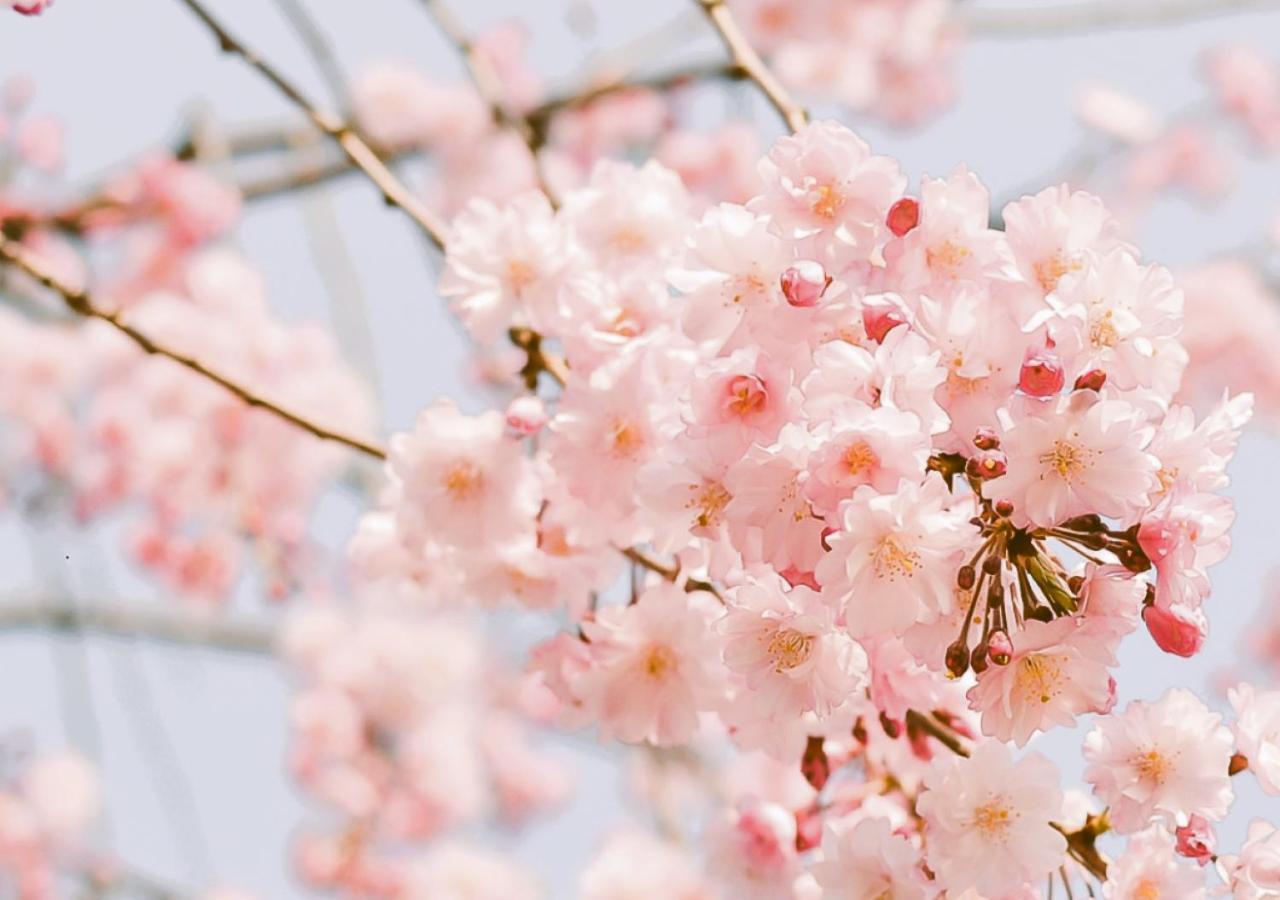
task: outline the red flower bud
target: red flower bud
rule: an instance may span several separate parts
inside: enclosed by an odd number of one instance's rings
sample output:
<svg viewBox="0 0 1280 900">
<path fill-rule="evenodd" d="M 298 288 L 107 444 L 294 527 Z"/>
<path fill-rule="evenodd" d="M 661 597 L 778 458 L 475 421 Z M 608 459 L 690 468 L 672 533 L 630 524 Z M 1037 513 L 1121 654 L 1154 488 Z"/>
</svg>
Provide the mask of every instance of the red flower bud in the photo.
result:
<svg viewBox="0 0 1280 900">
<path fill-rule="evenodd" d="M 892 205 L 887 214 L 886 223 L 891 232 L 897 237 L 901 237 L 909 232 L 917 226 L 919 221 L 919 202 L 911 197 L 904 197 Z"/>
<path fill-rule="evenodd" d="M 1207 623 L 1200 612 L 1184 606 L 1164 607 L 1154 605 L 1144 608 L 1142 615 L 1144 622 L 1157 645 L 1165 652 L 1182 657 L 1193 657 L 1202 647 L 1207 634 Z"/>
<path fill-rule="evenodd" d="M 1212 827 L 1204 817 L 1198 814 L 1191 814 L 1187 824 L 1177 828 L 1175 832 L 1176 840 L 1176 850 L 1178 854 L 1194 860 L 1202 866 L 1213 860 L 1216 844 L 1216 840 Z"/>
<path fill-rule="evenodd" d="M 889 332 L 894 328 L 906 323 L 906 319 L 900 310 L 893 306 L 881 303 L 864 305 L 862 313 L 864 328 L 868 336 L 878 343 L 882 343 Z"/>
<path fill-rule="evenodd" d="M 1106 372 L 1100 369 L 1092 369 L 1078 376 L 1074 384 L 1074 390 L 1091 390 L 1096 392 L 1101 390 L 1107 379 Z"/>
<path fill-rule="evenodd" d="M 1025 393 L 1034 397 L 1049 397 L 1061 391 L 1065 382 L 1065 374 L 1057 355 L 1046 349 L 1028 352 L 1024 360 L 1019 377 L 1019 388 Z"/>
</svg>

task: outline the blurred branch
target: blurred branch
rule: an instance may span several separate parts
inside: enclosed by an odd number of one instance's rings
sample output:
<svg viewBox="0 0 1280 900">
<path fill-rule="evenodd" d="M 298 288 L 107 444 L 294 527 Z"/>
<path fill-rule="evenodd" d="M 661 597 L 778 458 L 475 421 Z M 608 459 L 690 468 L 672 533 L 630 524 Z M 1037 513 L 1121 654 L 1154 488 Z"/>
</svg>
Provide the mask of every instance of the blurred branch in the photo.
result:
<svg viewBox="0 0 1280 900">
<path fill-rule="evenodd" d="M 378 445 L 328 429 L 283 406 L 276 404 L 192 357 L 160 344 L 125 321 L 120 313 L 96 307 L 86 291 L 71 287 L 59 279 L 45 262 L 18 243 L 0 235 L 0 259 L 21 270 L 61 296 L 68 309 L 81 317 L 101 320 L 114 328 L 146 353 L 167 358 L 217 384 L 250 406 L 264 410 L 318 438 L 340 443 L 378 459 L 386 459 L 386 451 Z"/>
<path fill-rule="evenodd" d="M 762 60 L 732 15 L 724 0 L 695 0 L 701 7 L 723 42 L 736 68 L 741 70 L 760 90 L 778 112 L 791 132 L 797 132 L 807 124 L 807 114 Z"/>
<path fill-rule="evenodd" d="M 276 4 L 308 51 L 331 93 L 333 101 L 341 108 L 347 105 L 347 94 L 346 77 L 338 61 L 332 44 L 303 4 L 303 0 L 275 0 Z"/>
<path fill-rule="evenodd" d="M 114 637 L 143 639 L 165 643 L 255 654 L 269 654 L 274 646 L 275 628 L 267 624 L 229 621 L 225 619 L 194 615 L 180 608 L 154 607 L 137 603 L 116 602 L 75 605 L 67 601 L 32 595 L 0 601 L 0 631 L 34 630 L 72 634 L 91 633 Z"/>
<path fill-rule="evenodd" d="M 495 124 L 509 130 L 521 139 L 529 151 L 540 188 L 555 207 L 558 201 L 547 180 L 540 154 L 542 137 L 525 116 L 512 113 L 503 99 L 503 89 L 499 73 L 467 33 L 461 22 L 443 0 L 422 0 L 424 7 L 439 29 L 461 55 L 477 92 L 485 103 Z"/>
<path fill-rule="evenodd" d="M 1002 9 L 977 7 L 962 8 L 956 14 L 972 35 L 985 38 L 1022 38 L 1109 29 L 1138 28 L 1179 24 L 1199 19 L 1259 9 L 1280 8 L 1278 0 L 1147 0 L 1127 3 L 1120 0 L 1093 0 L 1089 2 L 1053 5 L 1041 4 Z"/>
<path fill-rule="evenodd" d="M 443 249 L 447 231 L 446 223 L 414 196 L 348 122 L 333 113 L 319 109 L 291 82 L 257 53 L 235 39 L 217 19 L 197 0 L 179 0 L 212 32 L 224 52 L 239 56 L 290 101 L 302 110 L 317 128 L 337 143 L 352 164 L 359 169 L 378 187 L 387 203 L 398 207 L 408 215 L 437 247 Z"/>
</svg>

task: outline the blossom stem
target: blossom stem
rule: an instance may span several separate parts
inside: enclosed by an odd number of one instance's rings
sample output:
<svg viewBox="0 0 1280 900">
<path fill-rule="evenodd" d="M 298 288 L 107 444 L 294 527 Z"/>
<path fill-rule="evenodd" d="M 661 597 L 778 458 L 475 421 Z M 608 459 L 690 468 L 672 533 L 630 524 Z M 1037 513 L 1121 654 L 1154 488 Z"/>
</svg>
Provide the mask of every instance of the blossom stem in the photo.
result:
<svg viewBox="0 0 1280 900">
<path fill-rule="evenodd" d="M 789 92 L 768 67 L 751 44 L 723 0 L 694 0 L 700 5 L 709 21 L 716 30 L 729 53 L 735 67 L 741 70 L 760 90 L 777 111 L 791 132 L 795 133 L 805 126 L 808 120 L 807 112 L 791 97 Z"/>
<path fill-rule="evenodd" d="M 47 288 L 59 294 L 70 311 L 81 317 L 100 320 L 111 326 L 148 354 L 167 358 L 223 388 L 249 406 L 261 409 L 321 439 L 342 444 L 376 459 L 386 459 L 386 451 L 377 444 L 327 428 L 258 394 L 251 389 L 188 355 L 163 345 L 125 321 L 120 313 L 97 307 L 86 291 L 70 286 L 55 275 L 45 262 L 16 242 L 0 234 L 0 259 L 21 270 Z"/>
<path fill-rule="evenodd" d="M 401 209 L 439 249 L 444 247 L 448 230 L 445 222 L 417 198 L 399 179 L 350 123 L 333 113 L 319 108 L 279 71 L 256 52 L 239 41 L 197 0 L 179 0 L 212 32 L 224 52 L 237 55 L 258 72 L 283 95 L 306 114 L 312 123 L 338 145 L 351 163 L 362 172 L 380 191 L 386 202 Z"/>
</svg>

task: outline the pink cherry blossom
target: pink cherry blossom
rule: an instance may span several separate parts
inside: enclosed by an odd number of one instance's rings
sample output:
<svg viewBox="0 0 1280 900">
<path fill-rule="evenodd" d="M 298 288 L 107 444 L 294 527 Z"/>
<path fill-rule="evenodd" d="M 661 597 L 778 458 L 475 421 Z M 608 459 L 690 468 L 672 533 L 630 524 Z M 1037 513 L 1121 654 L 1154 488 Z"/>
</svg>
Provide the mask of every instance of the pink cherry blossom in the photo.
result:
<svg viewBox="0 0 1280 900">
<path fill-rule="evenodd" d="M 1216 821 L 1225 814 L 1233 795 L 1227 770 L 1232 751 L 1231 733 L 1221 724 L 1221 716 L 1210 712 L 1199 699 L 1186 690 L 1174 689 L 1155 702 L 1132 701 L 1122 712 L 1102 718 L 1085 739 L 1084 754 L 1090 765 L 1085 775 L 1098 797 L 1109 805 L 1112 824 L 1120 833 L 1134 833 L 1158 817 L 1167 821 L 1194 813 Z"/>
<path fill-rule="evenodd" d="M 917 807 L 925 822 L 928 863 L 943 888 L 961 890 L 968 888 L 999 896 L 1025 883 L 1036 881 L 1060 865 L 1066 850 L 1066 840 L 1049 824 L 1061 813 L 1062 799 L 1057 769 L 1044 757 L 1033 752 L 1015 763 L 1005 745 L 991 740 L 977 744 L 970 759 L 942 759 L 928 774 Z"/>
<path fill-rule="evenodd" d="M 1263 790 L 1270 794 L 1280 795 L 1280 691 L 1259 691 L 1247 683 L 1241 683 L 1229 691 L 1228 696 L 1237 718 L 1232 727 L 1238 751 L 1246 757 Z"/>
<path fill-rule="evenodd" d="M 1222 864 L 1234 900 L 1265 900 L 1280 891 L 1280 829 L 1265 820 L 1257 819 L 1250 823 L 1247 840 L 1239 854 L 1223 857 Z"/>
<path fill-rule="evenodd" d="M 1175 897 L 1187 900 L 1203 900 L 1207 895 L 1203 873 L 1197 866 L 1180 858 L 1174 851 L 1174 842 L 1166 830 L 1158 826 L 1154 826 L 1129 838 L 1125 851 L 1108 869 L 1108 877 L 1102 891 L 1105 898 Z"/>
</svg>

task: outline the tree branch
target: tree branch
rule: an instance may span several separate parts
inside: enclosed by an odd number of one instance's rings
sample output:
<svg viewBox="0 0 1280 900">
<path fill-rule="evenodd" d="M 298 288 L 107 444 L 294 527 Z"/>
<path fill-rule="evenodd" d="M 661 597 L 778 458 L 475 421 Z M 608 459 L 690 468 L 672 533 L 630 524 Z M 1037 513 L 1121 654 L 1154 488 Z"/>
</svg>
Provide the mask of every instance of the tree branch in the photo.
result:
<svg viewBox="0 0 1280 900">
<path fill-rule="evenodd" d="M 181 610 L 130 602 L 89 604 L 81 606 L 50 598 L 28 597 L 0 602 L 0 631 L 33 630 L 66 633 L 92 633 L 114 637 L 144 639 L 171 644 L 255 654 L 269 654 L 275 646 L 275 627 L 264 623 L 232 622 L 222 618 L 196 616 Z"/>
<path fill-rule="evenodd" d="M 1106 29 L 1140 28 L 1178 24 L 1213 16 L 1279 7 L 1277 0 L 1149 0 L 1139 3 L 1116 0 L 1094 0 L 1087 2 L 1054 5 L 1040 4 L 1011 9 L 962 8 L 956 14 L 972 35 L 982 38 L 1023 38 Z"/>
<path fill-rule="evenodd" d="M 789 92 L 766 65 L 747 39 L 723 0 L 693 0 L 701 6 L 705 14 L 718 33 L 736 67 L 756 85 L 777 111 L 791 132 L 797 132 L 807 124 L 807 113 L 791 96 Z"/>
<path fill-rule="evenodd" d="M 162 345 L 126 322 L 119 313 L 96 307 L 87 292 L 72 287 L 61 281 L 43 261 L 16 242 L 0 234 L 0 260 L 11 264 L 61 296 L 67 308 L 76 315 L 105 322 L 129 339 L 146 353 L 167 358 L 215 383 L 251 407 L 259 408 L 321 439 L 340 443 L 374 458 L 386 459 L 386 451 L 376 444 L 326 428 L 295 412 L 271 401 L 190 356 Z"/>
<path fill-rule="evenodd" d="M 495 123 L 517 135 L 528 148 L 540 188 L 554 206 L 558 206 L 558 201 L 546 178 L 540 154 L 542 136 L 525 116 L 511 113 L 503 99 L 503 92 L 499 74 L 477 47 L 451 9 L 441 0 L 422 0 L 424 7 L 439 29 L 461 55 L 477 92 L 486 104 Z"/>
<path fill-rule="evenodd" d="M 448 226 L 401 182 L 351 124 L 333 113 L 318 108 L 275 68 L 254 51 L 235 39 L 217 19 L 197 0 L 178 0 L 190 9 L 213 34 L 224 52 L 239 56 L 296 106 L 302 110 L 316 127 L 338 144 L 352 164 L 363 172 L 381 192 L 386 202 L 403 210 L 438 248 L 444 249 Z"/>
</svg>

